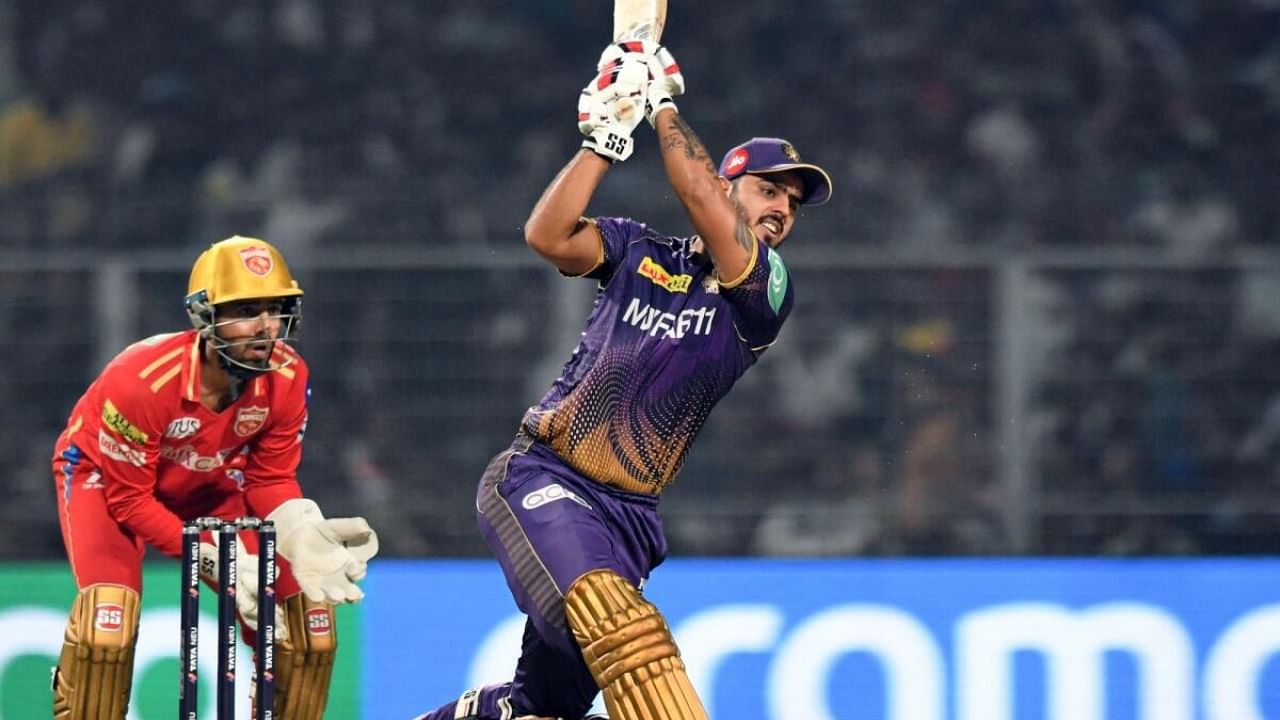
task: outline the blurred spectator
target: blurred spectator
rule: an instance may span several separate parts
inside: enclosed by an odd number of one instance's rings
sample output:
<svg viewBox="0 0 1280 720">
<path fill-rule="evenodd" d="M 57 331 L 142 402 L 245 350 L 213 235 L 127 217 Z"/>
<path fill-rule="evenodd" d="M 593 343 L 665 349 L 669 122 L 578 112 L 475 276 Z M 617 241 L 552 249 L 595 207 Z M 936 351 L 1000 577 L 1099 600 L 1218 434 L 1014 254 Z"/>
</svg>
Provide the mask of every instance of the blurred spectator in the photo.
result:
<svg viewBox="0 0 1280 720">
<path fill-rule="evenodd" d="M 996 520 L 999 507 L 982 440 L 986 435 L 972 405 L 974 397 L 955 376 L 955 369 L 948 366 L 947 350 L 936 343 L 948 341 L 935 335 L 947 331 L 943 325 L 920 329 L 934 337 L 930 342 L 931 351 L 924 357 L 903 357 L 895 371 L 899 412 L 895 458 L 897 490 L 889 546 L 894 552 L 913 555 L 992 554 L 1004 546 Z"/>
<path fill-rule="evenodd" d="M 890 547 L 886 542 L 886 532 L 893 515 L 884 473 L 885 461 L 880 449 L 873 443 L 856 445 L 850 453 L 836 451 L 827 463 L 819 466 L 810 481 L 788 489 L 771 499 L 761 515 L 750 550 L 752 554 L 764 556 L 845 556 L 882 554 Z"/>
<path fill-rule="evenodd" d="M 1280 386 L 1270 365 L 1280 345 L 1274 266 L 1242 254 L 1280 242 L 1280 205 L 1274 197 L 1280 135 L 1280 4 L 1267 0 L 1162 3 L 1115 0 L 994 0 L 985 4 L 826 0 L 795 12 L 762 1 L 712 0 L 680 9 L 665 37 L 684 65 L 712 150 L 772 122 L 829 159 L 841 194 L 786 250 L 801 298 L 787 331 L 704 431 L 668 513 L 673 546 L 685 553 L 979 553 L 1008 551 L 996 473 L 1008 429 L 992 428 L 1006 395 L 1024 403 L 1031 498 L 1023 509 L 1040 553 L 1272 552 L 1279 533 L 1272 501 L 1280 473 Z M 576 136 L 572 113 L 577 78 L 611 23 L 607 3 L 422 2 L 418 0 L 28 1 L 0 4 L 0 217 L 4 249 L 49 253 L 0 277 L 0 327 L 15 341 L 1 349 L 0 401 L 47 434 L 63 422 L 51 409 L 111 332 L 84 326 L 95 312 L 132 326 L 131 306 L 180 301 L 183 279 L 141 268 L 135 292 L 101 267 L 253 229 L 291 251 L 350 253 L 351 264 L 321 275 L 335 290 L 307 310 L 328 315 L 306 341 L 326 402 L 317 404 L 310 474 L 321 488 L 416 529 L 386 536 L 391 553 L 479 553 L 464 507 L 480 454 L 559 366 L 524 370 L 568 324 L 552 278 L 531 278 L 507 264 L 520 245 L 523 214 Z M 643 170 L 609 180 L 598 199 L 676 231 L 688 221 L 672 198 L 638 191 L 635 179 L 660 169 L 644 138 L 634 160 Z M 25 441 L 0 441 L 0 458 L 16 469 L 44 464 Z M 27 498 L 44 491 L 17 482 L 6 515 L 21 524 Z M 432 270 L 395 265 L 404 249 L 432 256 Z M 1090 250 L 1135 251 L 1122 266 Z"/>
</svg>

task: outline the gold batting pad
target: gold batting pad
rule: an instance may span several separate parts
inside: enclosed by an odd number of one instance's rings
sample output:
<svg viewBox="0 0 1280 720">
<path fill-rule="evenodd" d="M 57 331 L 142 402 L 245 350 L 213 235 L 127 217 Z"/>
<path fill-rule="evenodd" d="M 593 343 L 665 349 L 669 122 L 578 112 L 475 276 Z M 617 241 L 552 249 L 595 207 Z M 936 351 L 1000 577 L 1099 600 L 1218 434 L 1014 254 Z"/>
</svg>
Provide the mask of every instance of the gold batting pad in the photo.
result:
<svg viewBox="0 0 1280 720">
<path fill-rule="evenodd" d="M 592 674 L 603 693 L 611 720 L 707 720 L 707 715 L 689 680 L 672 635 L 664 619 L 655 606 L 643 599 L 635 587 L 612 570 L 594 570 L 575 580 L 565 597 L 567 619 Z"/>
<path fill-rule="evenodd" d="M 94 585 L 81 591 L 73 603 L 58 664 L 53 676 L 53 720 L 120 720 L 126 716 L 131 691 L 134 651 L 137 639 L 140 599 L 136 592 L 120 585 Z"/>
<path fill-rule="evenodd" d="M 301 592 L 284 600 L 282 609 L 287 635 L 277 641 L 275 659 L 275 717 L 281 720 L 321 720 L 324 714 L 337 647 L 337 628 L 333 607 L 323 602 L 310 602 Z"/>
</svg>

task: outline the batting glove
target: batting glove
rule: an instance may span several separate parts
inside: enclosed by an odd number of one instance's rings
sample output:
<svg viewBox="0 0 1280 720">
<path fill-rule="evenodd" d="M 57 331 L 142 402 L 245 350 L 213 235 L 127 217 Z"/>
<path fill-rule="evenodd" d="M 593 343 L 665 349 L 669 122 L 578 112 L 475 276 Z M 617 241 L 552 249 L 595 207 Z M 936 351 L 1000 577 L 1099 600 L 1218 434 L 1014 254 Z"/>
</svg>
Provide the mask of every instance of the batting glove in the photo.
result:
<svg viewBox="0 0 1280 720">
<path fill-rule="evenodd" d="M 634 148 L 631 135 L 643 116 L 649 69 L 647 63 L 637 58 L 623 58 L 604 64 L 594 79 L 583 89 L 578 101 L 578 126 L 585 139 L 582 145 L 613 162 L 625 161 L 631 155 Z"/>
<path fill-rule="evenodd" d="M 673 99 L 685 93 L 685 80 L 678 64 L 671 53 L 663 46 L 648 40 L 632 40 L 613 44 L 606 47 L 601 56 L 598 67 L 602 69 L 608 65 L 633 60 L 644 61 L 648 67 L 648 83 L 645 92 L 645 118 L 654 126 L 657 112 L 667 107 L 678 111 Z"/>
<path fill-rule="evenodd" d="M 355 583 L 364 578 L 367 571 L 367 561 L 377 549 L 376 535 L 361 518 L 326 520 L 315 501 L 300 498 L 284 502 L 266 518 L 277 525 L 279 551 L 290 563 L 296 580 L 307 598 L 314 602 L 340 603 L 358 602 L 365 594 Z M 333 520 L 349 520 L 354 525 L 360 525 L 358 532 L 368 534 L 357 553 L 348 548 L 343 524 L 335 524 Z"/>
<path fill-rule="evenodd" d="M 646 59 L 651 78 L 646 95 L 645 116 L 651 126 L 656 126 L 655 120 L 658 112 L 666 107 L 679 112 L 673 98 L 682 95 L 686 89 L 684 77 L 677 62 L 666 48 L 659 45 Z"/>
</svg>

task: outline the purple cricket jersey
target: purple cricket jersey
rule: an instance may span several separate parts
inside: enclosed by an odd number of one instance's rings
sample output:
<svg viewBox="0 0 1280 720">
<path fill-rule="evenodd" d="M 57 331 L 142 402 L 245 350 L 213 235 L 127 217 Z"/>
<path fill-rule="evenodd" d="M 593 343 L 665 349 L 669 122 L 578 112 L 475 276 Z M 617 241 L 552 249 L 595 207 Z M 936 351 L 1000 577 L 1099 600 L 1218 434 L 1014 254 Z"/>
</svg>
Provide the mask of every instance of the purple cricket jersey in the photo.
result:
<svg viewBox="0 0 1280 720">
<path fill-rule="evenodd" d="M 599 281 L 599 291 L 580 344 L 547 395 L 524 415 L 521 430 L 551 448 L 568 465 L 593 480 L 625 491 L 657 495 L 674 480 L 711 409 L 775 339 L 793 304 L 793 291 L 785 265 L 777 252 L 758 240 L 749 267 L 740 278 L 718 281 L 708 260 L 691 252 L 692 238 L 663 237 L 641 223 L 625 219 L 601 218 L 595 221 L 603 240 L 598 265 L 583 276 Z"/>
<path fill-rule="evenodd" d="M 713 407 L 774 340 L 794 301 L 787 271 L 777 253 L 758 241 L 751 262 L 741 278 L 719 283 L 707 261 L 691 252 L 692 239 L 660 236 L 642 224 L 623 219 L 597 219 L 602 242 L 599 264 L 583 276 L 598 280 L 599 291 L 580 344 L 547 395 L 526 413 L 514 444 L 490 460 L 475 497 L 480 530 L 500 564 L 516 603 L 528 616 L 518 663 L 512 680 L 474 689 L 420 718 L 442 720 L 461 717 L 488 720 L 528 714 L 580 719 L 599 692 L 566 619 L 564 596 L 577 579 L 594 570 L 610 569 L 639 588 L 668 552 L 658 508 L 660 491 L 674 480 L 692 442 Z"/>
</svg>

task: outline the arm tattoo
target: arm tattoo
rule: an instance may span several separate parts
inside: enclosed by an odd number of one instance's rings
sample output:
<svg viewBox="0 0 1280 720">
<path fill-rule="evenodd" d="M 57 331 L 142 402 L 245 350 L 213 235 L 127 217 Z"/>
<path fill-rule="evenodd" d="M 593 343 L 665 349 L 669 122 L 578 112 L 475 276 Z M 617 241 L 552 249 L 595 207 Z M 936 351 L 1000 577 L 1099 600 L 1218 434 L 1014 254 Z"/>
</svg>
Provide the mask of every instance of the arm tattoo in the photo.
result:
<svg viewBox="0 0 1280 720">
<path fill-rule="evenodd" d="M 709 172 L 716 174 L 716 168 L 704 146 L 692 129 L 680 116 L 676 115 L 673 119 L 674 131 L 670 132 L 664 137 L 663 141 L 665 148 L 676 149 L 683 148 L 685 158 L 702 163 Z"/>
</svg>

